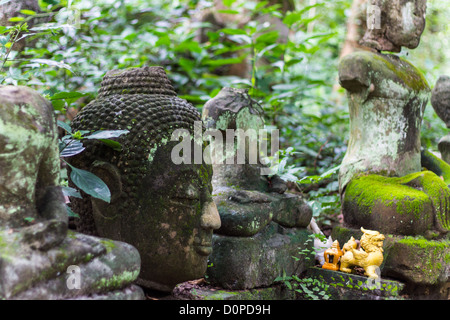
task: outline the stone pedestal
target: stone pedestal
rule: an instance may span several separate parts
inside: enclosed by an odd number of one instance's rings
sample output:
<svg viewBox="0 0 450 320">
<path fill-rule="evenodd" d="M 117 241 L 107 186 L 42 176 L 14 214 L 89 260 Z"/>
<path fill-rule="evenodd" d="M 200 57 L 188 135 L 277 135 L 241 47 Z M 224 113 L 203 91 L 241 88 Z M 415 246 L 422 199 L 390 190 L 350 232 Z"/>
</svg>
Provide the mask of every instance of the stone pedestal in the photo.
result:
<svg viewBox="0 0 450 320">
<path fill-rule="evenodd" d="M 385 234 L 386 238 L 384 242 L 384 260 L 381 266 L 381 278 L 386 277 L 399 280 L 405 284 L 404 293 L 408 297 L 414 299 L 446 299 L 450 298 L 450 240 L 446 238 L 437 240 L 429 239 L 422 236 L 402 236 L 389 234 Z M 344 243 L 352 236 L 359 238 L 362 234 L 360 230 L 344 227 L 335 227 L 332 234 L 332 238 Z"/>
<path fill-rule="evenodd" d="M 314 267 L 307 270 L 307 278 L 321 282 L 321 287 L 328 300 L 400 300 L 404 299 L 403 294 L 404 284 L 400 282 L 386 279 L 381 279 L 378 281 L 372 280 L 364 276 L 335 271 Z"/>
<path fill-rule="evenodd" d="M 65 299 L 100 300 L 118 299 L 123 300 L 144 300 L 144 294 L 141 288 L 133 284 L 139 275 L 140 267 L 140 256 L 135 248 L 125 243 L 85 235 L 70 231 L 61 244 L 47 251 L 34 250 L 22 245 L 22 236 L 17 233 L 6 231 L 1 232 L 2 245 L 0 251 L 0 259 L 2 263 L 0 267 L 0 297 L 4 299 L 19 300 L 61 300 Z"/>
<path fill-rule="evenodd" d="M 267 287 L 275 284 L 275 279 L 284 275 L 299 275 L 315 262 L 313 258 L 298 254 L 303 250 L 313 251 L 311 245 L 307 241 L 310 234 L 306 229 L 285 228 L 275 223 L 271 223 L 259 233 L 250 237 L 238 237 L 215 234 L 213 238 L 213 251 L 209 260 L 210 266 L 207 270 L 208 281 L 227 290 L 240 290 Z M 293 258 L 297 256 L 298 260 Z"/>
</svg>

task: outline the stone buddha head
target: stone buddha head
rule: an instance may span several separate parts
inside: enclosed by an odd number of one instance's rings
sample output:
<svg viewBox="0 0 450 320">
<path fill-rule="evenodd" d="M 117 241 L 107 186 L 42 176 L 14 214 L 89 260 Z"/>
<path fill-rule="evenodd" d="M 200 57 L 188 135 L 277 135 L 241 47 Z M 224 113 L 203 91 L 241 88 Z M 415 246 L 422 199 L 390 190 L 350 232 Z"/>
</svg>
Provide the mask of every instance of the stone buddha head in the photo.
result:
<svg viewBox="0 0 450 320">
<path fill-rule="evenodd" d="M 99 177 L 109 186 L 111 193 L 111 203 L 95 199 L 84 200 L 74 204 L 74 209 L 79 211 L 81 217 L 80 226 L 85 231 L 96 232 L 100 235 L 130 243 L 140 251 L 142 262 L 139 284 L 158 290 L 169 291 L 178 283 L 202 277 L 206 270 L 208 257 L 212 249 L 211 244 L 213 230 L 220 227 L 220 219 L 211 194 L 212 166 L 203 162 L 199 164 L 175 164 L 171 157 L 173 149 L 180 141 L 171 141 L 172 133 L 178 129 L 187 130 L 191 135 L 191 144 L 195 143 L 193 137 L 194 123 L 201 120 L 199 112 L 190 103 L 177 97 L 163 69 L 159 67 L 145 67 L 125 70 L 116 70 L 108 72 L 103 80 L 98 98 L 85 107 L 73 121 L 72 126 L 74 130 L 129 130 L 128 134 L 121 136 L 117 141 L 121 143 L 121 151 L 110 149 L 100 142 L 86 143 L 86 150 L 78 157 L 73 159 L 77 166 L 91 171 Z"/>
<path fill-rule="evenodd" d="M 360 43 L 365 46 L 381 51 L 400 52 L 402 46 L 412 49 L 416 48 L 419 44 L 421 35 L 423 33 L 425 26 L 426 0 L 402 0 L 398 1 L 386 0 L 370 0 L 368 3 L 367 28 L 366 32 Z"/>
</svg>

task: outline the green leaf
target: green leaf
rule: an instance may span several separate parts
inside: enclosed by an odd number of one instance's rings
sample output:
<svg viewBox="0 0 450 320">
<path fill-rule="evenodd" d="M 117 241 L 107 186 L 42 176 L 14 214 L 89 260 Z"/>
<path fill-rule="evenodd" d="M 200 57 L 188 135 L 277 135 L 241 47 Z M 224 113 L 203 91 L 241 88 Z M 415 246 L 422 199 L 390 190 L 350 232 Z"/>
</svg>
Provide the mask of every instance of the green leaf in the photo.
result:
<svg viewBox="0 0 450 320">
<path fill-rule="evenodd" d="M 100 139 L 100 141 L 107 145 L 107 146 L 112 148 L 113 150 L 118 151 L 122 151 L 122 145 L 118 142 L 113 140 L 107 139 Z"/>
<path fill-rule="evenodd" d="M 283 23 L 289 27 L 290 27 L 297 22 L 300 22 L 301 20 L 302 13 L 298 12 L 288 12 L 283 20 Z"/>
<path fill-rule="evenodd" d="M 109 203 L 111 199 L 111 194 L 109 189 L 107 185 L 99 178 L 95 175 L 90 172 L 80 169 L 74 167 L 66 162 L 70 166 L 71 170 L 70 177 L 73 183 L 81 190 L 95 198 L 97 198 Z"/>
<path fill-rule="evenodd" d="M 232 7 L 230 6 L 236 1 L 234 0 L 223 0 L 223 4 L 228 7 Z"/>
<path fill-rule="evenodd" d="M 72 211 L 70 207 L 66 205 L 66 207 L 67 213 L 69 217 L 79 218 L 79 215 Z"/>
<path fill-rule="evenodd" d="M 59 92 L 50 97 L 50 101 L 61 100 L 73 99 L 77 99 L 87 95 L 87 94 L 76 92 Z"/>
<path fill-rule="evenodd" d="M 62 140 L 62 144 L 60 144 L 60 157 L 71 157 L 80 153 L 85 150 L 85 148 L 82 143 L 81 141 L 72 139 Z"/>
<path fill-rule="evenodd" d="M 64 122 L 60 120 L 57 120 L 57 125 L 63 129 L 68 133 L 72 133 L 72 129 L 71 129 L 70 125 L 69 125 Z"/>
<path fill-rule="evenodd" d="M 273 44 L 277 40 L 279 35 L 278 31 L 269 31 L 256 38 L 255 42 L 258 44 L 259 43 L 271 43 Z M 275 46 L 277 45 L 276 43 Z"/>
<path fill-rule="evenodd" d="M 121 136 L 121 135 L 129 133 L 129 130 L 99 130 L 101 131 L 97 131 L 92 134 L 83 138 L 88 139 L 96 139 L 94 140 L 108 139 Z"/>
<path fill-rule="evenodd" d="M 13 17 L 8 20 L 11 22 L 19 22 L 25 20 L 25 18 L 23 17 Z"/>
<path fill-rule="evenodd" d="M 63 188 L 62 186 L 62 191 L 65 196 L 79 198 L 81 199 L 82 197 L 79 191 L 73 188 L 64 186 Z"/>
<path fill-rule="evenodd" d="M 233 58 L 217 59 L 213 59 L 207 60 L 203 63 L 206 65 L 217 67 L 219 66 L 233 64 L 241 63 L 245 57 L 245 54 L 244 56 Z"/>
<path fill-rule="evenodd" d="M 227 14 L 239 14 L 239 11 L 230 9 L 224 9 L 222 10 L 217 10 L 217 12 Z"/>
<path fill-rule="evenodd" d="M 33 59 L 29 61 L 32 63 L 34 63 L 45 64 L 51 66 L 55 66 L 61 68 L 68 69 L 66 70 L 72 71 L 70 65 L 60 62 L 48 59 Z"/>
<path fill-rule="evenodd" d="M 33 16 L 36 15 L 36 12 L 32 10 L 24 9 L 25 10 L 20 10 L 20 13 L 27 15 Z"/>
<path fill-rule="evenodd" d="M 229 35 L 247 35 L 247 32 L 245 30 L 241 29 L 223 28 L 218 31 Z"/>
</svg>

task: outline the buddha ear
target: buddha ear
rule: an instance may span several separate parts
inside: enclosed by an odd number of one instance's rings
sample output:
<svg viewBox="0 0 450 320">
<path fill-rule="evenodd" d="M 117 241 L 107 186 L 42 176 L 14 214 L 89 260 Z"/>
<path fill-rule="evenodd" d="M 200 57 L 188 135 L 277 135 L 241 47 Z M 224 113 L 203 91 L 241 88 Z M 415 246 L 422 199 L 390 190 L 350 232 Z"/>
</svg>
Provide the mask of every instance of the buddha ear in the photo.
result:
<svg viewBox="0 0 450 320">
<path fill-rule="evenodd" d="M 121 177 L 119 169 L 114 165 L 110 163 L 101 161 L 95 161 L 92 168 L 91 172 L 101 179 L 108 187 L 111 193 L 111 199 L 110 203 L 115 202 L 119 198 L 122 193 L 122 188 Z"/>
</svg>

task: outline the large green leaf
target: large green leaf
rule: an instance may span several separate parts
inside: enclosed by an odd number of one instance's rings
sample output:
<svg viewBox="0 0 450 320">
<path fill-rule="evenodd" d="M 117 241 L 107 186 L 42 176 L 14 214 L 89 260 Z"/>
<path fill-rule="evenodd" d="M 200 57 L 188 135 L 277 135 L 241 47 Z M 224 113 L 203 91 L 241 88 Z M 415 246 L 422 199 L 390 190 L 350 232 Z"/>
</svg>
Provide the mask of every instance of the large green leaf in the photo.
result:
<svg viewBox="0 0 450 320">
<path fill-rule="evenodd" d="M 65 139 L 60 142 L 60 156 L 63 157 L 70 157 L 78 154 L 85 150 L 85 148 L 81 141 L 73 139 Z"/>
<path fill-rule="evenodd" d="M 82 197 L 79 191 L 71 187 L 62 186 L 62 191 L 65 196 L 79 198 L 81 199 Z"/>
<path fill-rule="evenodd" d="M 111 198 L 111 194 L 109 189 L 107 185 L 98 177 L 92 173 L 81 169 L 76 168 L 69 164 L 71 171 L 70 178 L 75 185 L 83 191 L 91 196 L 102 200 L 109 203 Z"/>
<path fill-rule="evenodd" d="M 100 130 L 102 131 L 97 131 L 88 136 L 84 137 L 86 139 L 93 139 L 97 140 L 104 139 L 108 139 L 116 137 L 118 137 L 121 135 L 129 133 L 129 131 L 127 130 Z"/>
<path fill-rule="evenodd" d="M 60 120 L 57 120 L 57 122 L 58 126 L 65 130 L 68 133 L 72 133 L 72 130 L 69 124 L 67 124 L 64 122 Z"/>
</svg>

